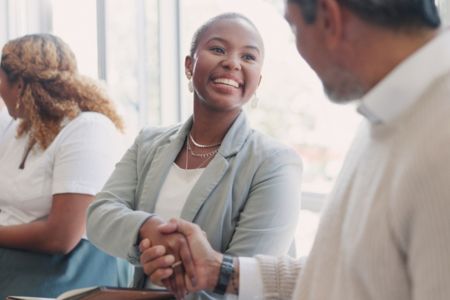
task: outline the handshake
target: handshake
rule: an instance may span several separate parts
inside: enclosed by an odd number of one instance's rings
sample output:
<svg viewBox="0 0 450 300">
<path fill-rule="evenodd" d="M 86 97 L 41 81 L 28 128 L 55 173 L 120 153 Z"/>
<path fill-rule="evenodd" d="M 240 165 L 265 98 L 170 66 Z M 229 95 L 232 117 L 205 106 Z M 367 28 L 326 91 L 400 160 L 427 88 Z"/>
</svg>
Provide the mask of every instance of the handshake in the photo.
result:
<svg viewBox="0 0 450 300">
<path fill-rule="evenodd" d="M 232 258 L 228 255 L 224 255 L 214 250 L 209 243 L 205 234 L 198 225 L 179 219 L 172 219 L 167 223 L 158 217 L 154 215 L 144 223 L 140 230 L 140 240 L 139 249 L 141 253 L 140 262 L 146 275 L 152 283 L 164 286 L 175 294 L 178 299 L 183 299 L 186 294 L 202 290 L 215 292 L 220 294 L 229 293 L 237 294 L 239 287 L 239 271 L 238 258 Z"/>
</svg>

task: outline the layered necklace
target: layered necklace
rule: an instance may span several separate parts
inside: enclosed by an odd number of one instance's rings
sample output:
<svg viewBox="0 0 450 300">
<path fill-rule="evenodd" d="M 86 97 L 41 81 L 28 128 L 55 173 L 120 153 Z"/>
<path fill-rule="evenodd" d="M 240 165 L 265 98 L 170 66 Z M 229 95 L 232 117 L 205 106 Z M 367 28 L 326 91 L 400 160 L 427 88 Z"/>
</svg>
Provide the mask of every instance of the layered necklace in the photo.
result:
<svg viewBox="0 0 450 300">
<path fill-rule="evenodd" d="M 187 149 L 186 153 L 185 166 L 186 171 L 188 168 L 189 154 L 194 157 L 200 158 L 202 159 L 201 163 L 195 168 L 200 168 L 207 164 L 207 162 L 211 160 L 215 155 L 218 151 L 219 147 L 222 143 L 210 144 L 201 144 L 196 141 L 193 137 L 191 133 L 190 133 L 187 139 L 186 144 Z M 211 148 L 215 148 L 214 150 L 204 153 L 196 153 L 192 148 L 191 142 L 195 147 L 203 149 Z"/>
</svg>

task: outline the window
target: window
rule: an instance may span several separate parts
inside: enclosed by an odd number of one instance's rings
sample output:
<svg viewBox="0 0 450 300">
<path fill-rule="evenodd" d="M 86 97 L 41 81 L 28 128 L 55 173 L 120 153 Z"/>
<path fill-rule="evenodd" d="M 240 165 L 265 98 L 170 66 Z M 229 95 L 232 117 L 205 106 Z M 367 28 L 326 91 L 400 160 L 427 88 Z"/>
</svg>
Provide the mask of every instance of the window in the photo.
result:
<svg viewBox="0 0 450 300">
<path fill-rule="evenodd" d="M 284 1 L 278 0 L 116 0 L 0 0 L 0 43 L 24 34 L 36 32 L 52 32 L 62 37 L 71 46 L 77 57 L 81 73 L 104 80 L 113 98 L 118 104 L 128 127 L 129 143 L 133 140 L 139 129 L 145 125 L 167 125 L 186 119 L 192 110 L 191 95 L 187 89 L 187 82 L 184 76 L 184 56 L 188 53 L 193 32 L 207 19 L 222 12 L 231 11 L 241 12 L 253 20 L 263 36 L 266 48 L 266 56 L 262 83 L 257 93 L 260 100 L 258 109 L 245 108 L 254 127 L 291 145 L 300 153 L 304 160 L 303 199 L 305 210 L 301 212 L 298 236 L 301 255 L 309 251 L 319 219 L 318 214 L 325 194 L 329 193 L 360 118 L 352 105 L 341 106 L 330 104 L 323 93 L 321 83 L 315 74 L 296 52 L 293 35 L 283 17 Z M 435 0 L 443 17 L 443 24 L 450 24 L 450 0 Z"/>
<path fill-rule="evenodd" d="M 126 122 L 128 142 L 131 143 L 140 128 L 145 125 L 150 124 L 156 125 L 161 123 L 159 111 L 159 48 L 159 26 L 158 1 L 134 0 L 136 1 L 104 0 L 73 0 L 59 1 L 53 0 L 53 15 L 54 33 L 62 37 L 71 47 L 77 56 L 80 72 L 87 75 L 104 80 L 110 94 L 118 105 L 120 111 Z"/>
<path fill-rule="evenodd" d="M 105 11 L 106 61 L 106 78 L 110 92 L 120 102 L 132 140 L 141 126 L 150 124 L 156 125 L 161 123 L 159 101 L 160 97 L 159 80 L 160 72 L 159 49 L 159 28 L 158 1 L 147 1 L 143 0 L 135 1 L 107 0 L 105 4 Z"/>
<path fill-rule="evenodd" d="M 51 23 L 51 4 L 50 0 L 0 0 L 0 44 L 3 45 L 8 40 L 26 34 L 38 32 L 49 32 L 52 26 Z"/>
<path fill-rule="evenodd" d="M 444 26 L 450 25 L 450 1 L 448 0 L 435 0 L 435 1 L 439 8 Z"/>
<path fill-rule="evenodd" d="M 351 105 L 341 106 L 330 104 L 323 92 L 321 83 L 315 74 L 301 58 L 296 51 L 294 38 L 283 16 L 283 8 L 282 1 L 256 0 L 241 1 L 219 0 L 186 0 L 181 2 L 182 53 L 187 54 L 189 50 L 190 40 L 195 29 L 207 19 L 222 12 L 231 11 L 238 11 L 249 17 L 259 29 L 263 37 L 266 48 L 266 55 L 262 81 L 257 93 L 260 100 L 257 109 L 247 109 L 253 125 L 260 130 L 294 147 L 304 159 L 305 169 L 303 188 L 307 192 L 324 194 L 328 193 L 339 170 L 341 162 L 360 119 L 359 115 L 354 112 L 355 108 Z M 191 97 L 183 86 L 186 98 Z M 191 113 L 189 109 L 185 114 Z"/>
<path fill-rule="evenodd" d="M 70 47 L 74 52 L 76 56 L 79 70 L 82 74 L 87 75 L 94 78 L 98 77 L 97 37 L 97 29 L 96 2 L 91 0 L 69 0 L 61 1 L 53 0 L 52 5 L 52 18 L 53 28 L 52 32 L 63 39 Z"/>
</svg>

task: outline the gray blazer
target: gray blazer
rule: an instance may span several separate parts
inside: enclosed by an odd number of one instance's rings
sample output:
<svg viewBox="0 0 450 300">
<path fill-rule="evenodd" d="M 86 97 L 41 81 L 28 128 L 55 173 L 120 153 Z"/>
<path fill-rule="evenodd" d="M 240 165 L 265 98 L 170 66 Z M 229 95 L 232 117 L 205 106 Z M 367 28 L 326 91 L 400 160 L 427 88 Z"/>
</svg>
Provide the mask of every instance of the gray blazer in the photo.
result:
<svg viewBox="0 0 450 300">
<path fill-rule="evenodd" d="M 242 256 L 252 256 L 256 254 L 282 255 L 287 253 L 293 241 L 300 207 L 300 189 L 302 166 L 301 161 L 296 152 L 270 138 L 251 129 L 244 113 L 240 113 L 224 138 L 218 152 L 208 165 L 191 191 L 181 213 L 181 218 L 198 224 L 206 233 L 209 241 L 214 249 L 223 253 Z M 149 128 L 143 130 L 118 164 L 102 191 L 98 194 L 88 210 L 87 233 L 89 240 L 109 254 L 127 259 L 136 266 L 135 285 L 142 279 L 142 272 L 139 267 L 139 252 L 137 248 L 138 232 L 143 223 L 154 211 L 158 195 L 172 164 L 181 150 L 192 125 L 192 117 L 182 126 L 178 125 L 168 128 Z"/>
</svg>

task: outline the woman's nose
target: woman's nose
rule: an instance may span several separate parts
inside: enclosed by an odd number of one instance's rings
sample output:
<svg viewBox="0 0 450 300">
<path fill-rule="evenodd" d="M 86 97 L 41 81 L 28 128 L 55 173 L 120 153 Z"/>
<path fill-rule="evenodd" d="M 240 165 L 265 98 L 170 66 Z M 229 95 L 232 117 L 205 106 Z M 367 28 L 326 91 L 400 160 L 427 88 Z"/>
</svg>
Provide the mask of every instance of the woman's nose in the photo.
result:
<svg viewBox="0 0 450 300">
<path fill-rule="evenodd" d="M 238 57 L 234 55 L 230 55 L 225 58 L 224 59 L 222 62 L 222 66 L 230 70 L 240 70 L 241 68 L 241 66 L 240 61 Z"/>
</svg>

